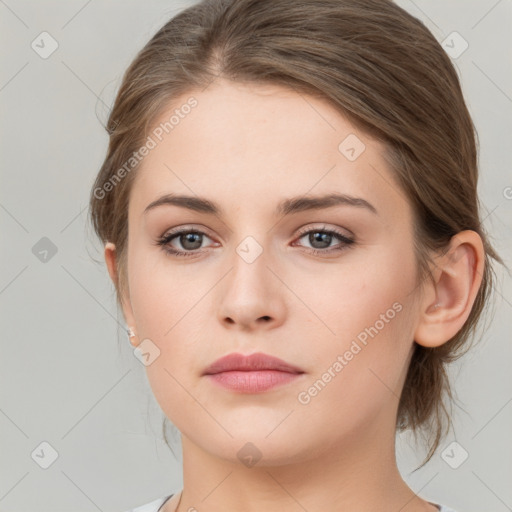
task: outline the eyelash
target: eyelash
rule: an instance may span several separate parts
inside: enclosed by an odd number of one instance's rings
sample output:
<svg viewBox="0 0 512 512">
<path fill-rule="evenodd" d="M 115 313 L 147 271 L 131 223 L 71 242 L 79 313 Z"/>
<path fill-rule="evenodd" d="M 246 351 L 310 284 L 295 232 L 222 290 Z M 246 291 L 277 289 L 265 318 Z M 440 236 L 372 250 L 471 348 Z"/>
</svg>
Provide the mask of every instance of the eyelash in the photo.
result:
<svg viewBox="0 0 512 512">
<path fill-rule="evenodd" d="M 202 250 L 184 251 L 180 251 L 170 247 L 169 245 L 172 240 L 184 234 L 193 234 L 204 235 L 209 238 L 207 234 L 199 230 L 187 228 L 170 232 L 161 237 L 156 241 L 156 245 L 161 246 L 163 251 L 172 256 L 183 257 L 192 257 L 204 251 Z M 319 229 L 320 228 L 300 230 L 298 240 L 311 233 L 322 233 L 335 236 L 337 238 L 342 242 L 341 247 L 324 249 L 308 249 L 309 252 L 315 255 L 323 255 L 333 253 L 341 252 L 349 248 L 356 241 L 347 237 L 340 232 L 334 229 L 326 229 L 325 228 Z"/>
</svg>

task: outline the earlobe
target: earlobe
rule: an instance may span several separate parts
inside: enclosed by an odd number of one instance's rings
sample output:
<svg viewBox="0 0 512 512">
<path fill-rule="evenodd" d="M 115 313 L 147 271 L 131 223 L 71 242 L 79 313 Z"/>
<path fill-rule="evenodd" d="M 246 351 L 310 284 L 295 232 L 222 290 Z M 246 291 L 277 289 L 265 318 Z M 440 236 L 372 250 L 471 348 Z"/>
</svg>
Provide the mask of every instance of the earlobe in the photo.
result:
<svg viewBox="0 0 512 512">
<path fill-rule="evenodd" d="M 131 344 L 135 347 L 137 346 L 136 335 L 132 327 L 130 325 L 127 329 L 127 335 Z"/>
<path fill-rule="evenodd" d="M 418 344 L 430 348 L 440 346 L 455 336 L 463 326 L 469 316 L 482 281 L 485 255 L 482 240 L 476 232 L 471 230 L 465 230 L 451 238 L 449 250 L 436 262 L 435 281 L 426 294 L 423 302 L 418 325 L 415 332 L 414 339 Z"/>
</svg>

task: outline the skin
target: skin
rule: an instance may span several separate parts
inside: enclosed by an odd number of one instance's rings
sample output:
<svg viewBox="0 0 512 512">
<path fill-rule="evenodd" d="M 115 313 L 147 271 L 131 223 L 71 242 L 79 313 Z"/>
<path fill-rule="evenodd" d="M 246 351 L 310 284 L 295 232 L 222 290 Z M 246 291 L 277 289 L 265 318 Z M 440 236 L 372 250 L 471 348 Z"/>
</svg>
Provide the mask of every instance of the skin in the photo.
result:
<svg viewBox="0 0 512 512">
<path fill-rule="evenodd" d="M 217 81 L 203 91 L 197 90 L 176 99 L 156 123 L 164 121 L 193 94 L 199 104 L 143 159 L 129 199 L 128 290 L 123 296 L 123 314 L 136 335 L 131 340 L 135 347 L 148 337 L 161 353 L 146 369 L 150 385 L 164 413 L 182 433 L 184 486 L 178 511 L 194 510 L 295 511 L 433 511 L 438 509 L 414 494 L 400 476 L 395 459 L 395 423 L 398 401 L 415 342 L 431 348 L 443 344 L 460 330 L 469 314 L 481 281 L 484 253 L 480 237 L 472 230 L 456 234 L 445 257 L 436 259 L 433 284 L 416 285 L 417 267 L 413 249 L 413 217 L 411 208 L 382 156 L 383 146 L 355 128 L 327 102 L 280 87 Z M 305 372 L 292 382 L 262 393 L 240 394 L 217 386 L 201 374 L 210 363 L 231 352 L 271 354 L 299 367 Z M 298 395 L 318 380 L 364 329 L 374 325 L 396 302 L 403 307 L 307 405 L 299 402 Z M 292 196 L 319 195 L 336 192 L 363 198 L 376 208 L 378 215 L 364 208 L 345 205 L 278 216 L 274 213 L 277 203 Z M 154 242 L 160 237 L 179 226 L 205 231 L 200 248 L 189 258 L 171 256 Z M 169 192 L 205 197 L 221 205 L 223 215 L 212 215 L 166 204 L 143 213 L 149 203 Z M 336 229 L 356 242 L 326 256 L 324 246 L 297 231 L 302 227 L 313 230 Z M 350 134 L 355 134 L 367 147 L 355 161 L 349 161 L 337 147 Z M 247 236 L 255 238 L 263 252 L 250 264 L 235 251 Z M 250 441 L 262 455 L 257 464 L 247 468 L 236 455 Z M 114 284 L 119 278 L 114 244 L 105 244 L 105 260 Z M 182 237 L 170 242 L 175 249 L 194 252 Z M 163 512 L 174 511 L 179 499 L 177 494 L 162 507 Z M 334 236 L 328 248 L 340 247 L 342 242 Z M 325 253 L 312 254 L 313 247 Z"/>
</svg>

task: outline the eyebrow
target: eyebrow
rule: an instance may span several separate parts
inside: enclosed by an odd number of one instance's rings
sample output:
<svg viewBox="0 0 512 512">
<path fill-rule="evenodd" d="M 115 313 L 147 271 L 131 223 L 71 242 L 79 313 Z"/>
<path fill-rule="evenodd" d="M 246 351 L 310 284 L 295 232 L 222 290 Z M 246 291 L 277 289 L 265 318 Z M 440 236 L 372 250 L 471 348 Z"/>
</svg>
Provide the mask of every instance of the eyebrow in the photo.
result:
<svg viewBox="0 0 512 512">
<path fill-rule="evenodd" d="M 342 205 L 366 209 L 372 213 L 378 215 L 376 208 L 370 203 L 362 198 L 344 194 L 333 193 L 320 196 L 298 196 L 281 201 L 276 208 L 276 215 L 286 216 L 291 214 L 305 211 L 323 209 Z M 219 216 L 223 216 L 223 210 L 218 204 L 205 198 L 194 196 L 170 194 L 166 194 L 150 203 L 144 210 L 144 214 L 157 207 L 163 205 L 172 205 L 203 213 Z"/>
</svg>

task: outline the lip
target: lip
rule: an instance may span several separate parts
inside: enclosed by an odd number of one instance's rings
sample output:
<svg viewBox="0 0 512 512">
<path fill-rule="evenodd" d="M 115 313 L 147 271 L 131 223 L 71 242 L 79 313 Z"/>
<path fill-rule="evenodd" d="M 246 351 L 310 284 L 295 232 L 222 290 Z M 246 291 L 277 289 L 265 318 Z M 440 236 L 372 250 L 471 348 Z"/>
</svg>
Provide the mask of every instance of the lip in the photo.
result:
<svg viewBox="0 0 512 512">
<path fill-rule="evenodd" d="M 262 392 L 294 380 L 305 373 L 301 368 L 290 364 L 278 358 L 262 353 L 255 353 L 247 356 L 237 353 L 232 353 L 217 360 L 205 369 L 203 375 L 222 387 L 238 392 L 249 393 Z"/>
<path fill-rule="evenodd" d="M 304 371 L 298 367 L 290 364 L 281 359 L 259 352 L 247 356 L 239 353 L 231 353 L 217 360 L 205 369 L 203 375 L 208 375 L 232 371 L 251 371 L 274 370 L 290 373 L 304 373 Z"/>
</svg>

